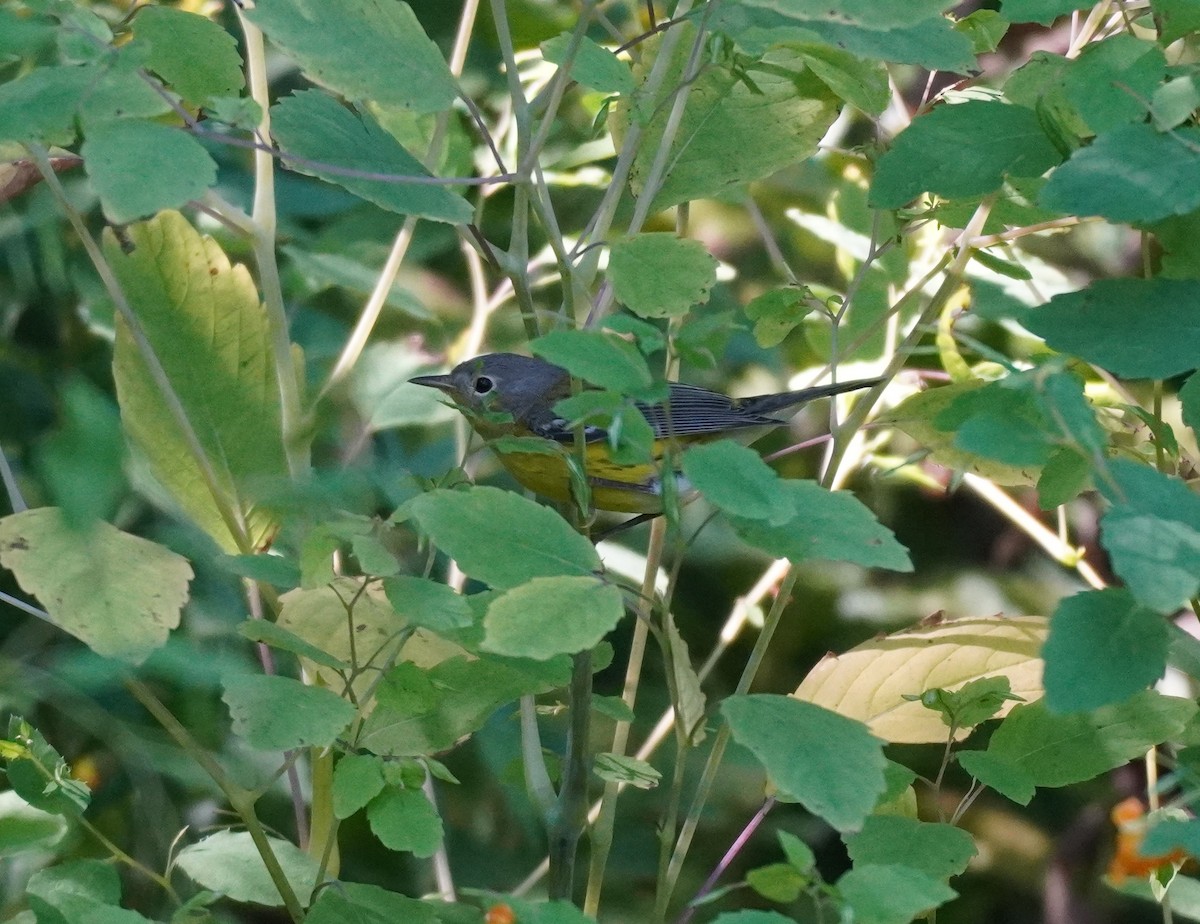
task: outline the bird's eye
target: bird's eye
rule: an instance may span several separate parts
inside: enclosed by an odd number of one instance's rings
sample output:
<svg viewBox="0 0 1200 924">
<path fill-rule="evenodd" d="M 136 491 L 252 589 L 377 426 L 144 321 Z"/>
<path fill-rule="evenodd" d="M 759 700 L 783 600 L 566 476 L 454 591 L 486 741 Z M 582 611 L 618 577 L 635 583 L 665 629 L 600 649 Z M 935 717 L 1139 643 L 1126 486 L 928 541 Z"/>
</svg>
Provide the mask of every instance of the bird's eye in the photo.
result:
<svg viewBox="0 0 1200 924">
<path fill-rule="evenodd" d="M 485 394 L 491 391 L 494 387 L 494 383 L 492 379 L 486 376 L 480 376 L 473 383 L 474 391 L 478 394 Z"/>
</svg>

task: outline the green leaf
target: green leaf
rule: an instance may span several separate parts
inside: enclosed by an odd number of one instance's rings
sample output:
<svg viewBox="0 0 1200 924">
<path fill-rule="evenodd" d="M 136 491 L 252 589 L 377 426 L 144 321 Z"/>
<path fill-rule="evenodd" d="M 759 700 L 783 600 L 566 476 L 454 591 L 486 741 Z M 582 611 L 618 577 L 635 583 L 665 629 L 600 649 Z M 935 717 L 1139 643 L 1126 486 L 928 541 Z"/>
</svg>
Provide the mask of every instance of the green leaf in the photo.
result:
<svg viewBox="0 0 1200 924">
<path fill-rule="evenodd" d="M 1191 74 L 1169 80 L 1154 91 L 1151 101 L 1151 113 L 1153 126 L 1160 131 L 1169 131 L 1178 127 L 1190 119 L 1195 110 L 1200 107 L 1200 88 Z"/>
<path fill-rule="evenodd" d="M 1139 846 L 1139 852 L 1144 856 L 1151 856 L 1165 854 L 1179 848 L 1193 856 L 1200 851 L 1200 820 L 1194 819 L 1186 820 L 1166 817 L 1160 820 L 1149 828 L 1143 841 Z"/>
<path fill-rule="evenodd" d="M 232 265 L 215 241 L 200 234 L 176 211 L 125 229 L 127 248 L 110 231 L 105 234 L 105 254 L 203 450 L 223 500 L 246 520 L 249 547 L 260 548 L 275 527 L 268 516 L 257 510 L 245 493 L 248 483 L 286 475 L 277 372 L 272 356 L 269 326 L 250 274 L 243 265 Z M 146 458 L 155 477 L 182 509 L 227 552 L 241 551 L 205 482 L 190 447 L 127 325 L 118 316 L 113 370 L 123 423 L 133 442 Z"/>
<path fill-rule="evenodd" d="M 12 571 L 21 587 L 38 598 L 55 624 L 84 642 L 98 654 L 138 664 L 163 643 L 178 624 L 193 573 L 187 560 L 162 546 L 121 531 L 100 520 L 84 530 L 71 529 L 57 508 L 35 508 L 0 519 L 0 564 Z"/>
<path fill-rule="evenodd" d="M 1034 22 L 1047 26 L 1062 15 L 1092 6 L 1091 0 L 1002 0 L 1001 13 L 1011 22 Z"/>
<path fill-rule="evenodd" d="M 308 90 L 291 94 L 272 107 L 272 132 L 283 151 L 283 162 L 291 169 L 335 183 L 377 205 L 394 212 L 457 224 L 470 223 L 474 214 L 472 205 L 445 185 L 418 182 L 431 177 L 425 167 L 366 112 L 351 110 L 320 90 Z M 339 173 L 338 169 L 385 175 L 393 181 L 371 179 Z M 417 182 L 404 182 L 404 177 L 417 178 Z"/>
<path fill-rule="evenodd" d="M 214 22 L 203 16 L 171 8 L 154 6 L 141 9 L 133 21 L 134 38 L 150 45 L 147 68 L 162 78 L 169 87 L 191 102 L 201 104 L 213 97 L 237 96 L 245 86 L 241 60 L 234 37 Z"/>
<path fill-rule="evenodd" d="M 76 138 L 75 124 L 77 107 L 92 85 L 96 74 L 92 67 L 39 67 L 21 78 L 0 85 L 0 141 L 37 142 L 48 145 L 68 145 Z"/>
<path fill-rule="evenodd" d="M 797 514 L 793 496 L 782 490 L 780 478 L 755 451 L 730 440 L 718 441 L 692 447 L 683 454 L 683 472 L 689 482 L 711 503 L 726 513 L 750 520 L 764 520 L 772 526 L 780 526 L 792 520 Z"/>
<path fill-rule="evenodd" d="M 788 863 L 801 872 L 809 872 L 815 867 L 816 863 L 815 855 L 807 843 L 792 833 L 780 830 L 777 834 Z"/>
<path fill-rule="evenodd" d="M 1065 504 L 1076 497 L 1089 486 L 1091 475 L 1091 465 L 1088 459 L 1072 448 L 1066 447 L 1054 451 L 1043 467 L 1037 482 L 1038 503 L 1041 509 L 1048 511 Z"/>
<path fill-rule="evenodd" d="M 1200 8 L 1191 0 L 1150 0 L 1150 6 L 1160 26 L 1160 40 L 1165 45 L 1200 29 Z"/>
<path fill-rule="evenodd" d="M 535 355 L 566 369 L 573 375 L 601 388 L 610 389 L 616 392 L 638 396 L 648 393 L 654 384 L 654 379 L 644 357 L 633 343 L 617 334 L 593 330 L 554 330 L 530 342 L 530 349 Z"/>
<path fill-rule="evenodd" d="M 1008 676 L 1001 675 L 971 680 L 953 692 L 939 687 L 927 690 L 918 696 L 905 694 L 905 699 L 919 699 L 924 706 L 938 712 L 947 726 L 958 729 L 975 727 L 995 716 L 1007 702 L 1022 699 L 1011 694 L 1011 684 Z"/>
<path fill-rule="evenodd" d="M 126 450 L 116 407 L 109 398 L 81 376 L 72 375 L 61 388 L 62 422 L 58 430 L 43 441 L 36 457 L 53 501 L 61 510 L 64 521 L 73 528 L 83 528 L 96 519 L 109 519 L 127 488 L 123 468 Z"/>
<path fill-rule="evenodd" d="M 152 215 L 162 210 L 180 207 L 192 200 L 199 199 L 216 180 L 216 164 L 198 141 L 181 130 L 158 123 L 132 119 L 102 123 L 90 128 L 81 150 L 85 167 L 101 200 L 106 215 L 111 222 L 121 224 Z M 147 150 L 156 152 L 153 158 L 145 157 Z"/>
<path fill-rule="evenodd" d="M 659 318 L 683 315 L 694 305 L 707 302 L 711 289 L 716 282 L 717 261 L 711 256 L 699 240 L 681 238 L 670 232 L 655 232 L 636 235 L 612 245 L 608 272 L 617 299 L 634 313 L 642 318 Z"/>
<path fill-rule="evenodd" d="M 1114 460 L 1109 467 L 1111 482 L 1103 481 L 1099 485 L 1114 505 L 1101 521 L 1101 543 L 1109 553 L 1113 568 L 1139 602 L 1163 613 L 1172 611 L 1194 595 L 1200 585 L 1200 500 L 1181 480 L 1163 474 L 1146 465 L 1124 460 Z"/>
<path fill-rule="evenodd" d="M 602 752 L 595 755 L 592 768 L 597 777 L 607 782 L 627 784 L 640 789 L 651 789 L 656 787 L 661 779 L 661 773 L 645 761 L 631 757 L 608 752 Z"/>
<path fill-rule="evenodd" d="M 559 654 L 570 654 L 592 648 L 614 628 L 624 614 L 624 604 L 619 588 L 590 576 L 537 577 L 496 597 L 489 607 L 483 621 L 485 634 L 481 647 L 496 654 L 545 660 Z"/>
<path fill-rule="evenodd" d="M 779 505 L 793 505 L 796 516 L 781 527 L 767 522 L 730 515 L 731 524 L 742 539 L 769 554 L 797 561 L 813 560 L 848 561 L 867 567 L 878 567 L 905 572 L 913 570 L 906 550 L 858 499 L 848 492 L 830 492 L 814 482 L 780 480 Z"/>
<path fill-rule="evenodd" d="M 976 381 L 952 383 L 918 393 L 906 399 L 896 408 L 880 416 L 880 424 L 894 426 L 911 436 L 919 445 L 926 448 L 933 461 L 950 469 L 971 471 L 993 480 L 998 484 L 1028 486 L 1036 481 L 1037 467 L 1012 465 L 998 461 L 963 450 L 957 444 L 958 434 L 955 429 L 943 430 L 937 423 L 943 414 L 965 394 L 987 387 L 987 383 Z M 1013 434 L 1021 432 L 1010 426 L 1007 432 Z"/>
<path fill-rule="evenodd" d="M 457 85 L 440 51 L 427 35 L 408 3 L 399 1 L 382 4 L 366 0 L 261 0 L 245 13 L 277 45 L 300 64 L 308 77 L 356 102 L 366 101 L 422 112 L 439 112 L 447 109 L 457 96 Z"/>
<path fill-rule="evenodd" d="M 953 105 L 941 105 L 912 121 L 878 162 L 869 197 L 872 206 L 885 209 L 901 208 L 926 190 L 947 198 L 966 198 L 985 195 L 999 189 L 1006 177 L 1037 177 L 1062 159 L 1042 129 L 1035 111 L 997 101 L 971 100 Z"/>
<path fill-rule="evenodd" d="M 446 585 L 422 578 L 411 576 L 397 576 L 385 579 L 383 583 L 388 600 L 400 615 L 409 623 L 443 633 L 471 625 L 474 620 L 466 598 Z"/>
<path fill-rule="evenodd" d="M 350 665 L 280 625 L 264 619 L 249 619 L 239 625 L 239 633 L 250 640 L 263 643 L 280 650 L 289 651 L 303 658 L 336 671 L 350 672 Z"/>
<path fill-rule="evenodd" d="M 1125 378 L 1166 378 L 1194 369 L 1200 346 L 1200 281 L 1190 280 L 1121 278 L 1096 280 L 1086 289 L 1054 296 L 1047 305 L 1030 313 L 1021 321 L 1030 331 L 1046 339 L 1050 347 L 1101 366 Z"/>
<path fill-rule="evenodd" d="M 935 908 L 957 896 L 956 892 L 940 881 L 908 866 L 865 864 L 855 866 L 838 880 L 837 889 L 844 901 L 852 911 L 855 924 L 907 924 L 923 912 Z"/>
<path fill-rule="evenodd" d="M 227 571 L 238 576 L 270 584 L 286 590 L 300 585 L 301 576 L 299 567 L 295 561 L 277 554 L 259 553 L 261 554 L 229 555 L 217 559 L 217 563 Z"/>
<path fill-rule="evenodd" d="M 865 865 L 891 865 L 915 869 L 937 880 L 946 880 L 965 871 L 971 859 L 978 851 L 970 834 L 949 824 L 927 823 L 903 817 L 872 815 L 866 819 L 860 832 L 843 837 L 855 868 Z"/>
<path fill-rule="evenodd" d="M 949 19 L 939 13 L 930 15 L 920 6 L 911 6 L 909 15 L 897 15 L 896 11 L 905 9 L 907 4 L 875 5 L 872 14 L 886 10 L 885 19 L 895 18 L 904 24 L 883 25 L 874 15 L 849 15 L 837 5 L 812 5 L 804 7 L 780 4 L 771 10 L 743 0 L 732 0 L 721 4 L 709 19 L 709 27 L 734 37 L 739 47 L 748 54 L 757 55 L 780 43 L 821 43 L 865 58 L 965 74 L 977 66 L 970 39 L 955 30 Z"/>
<path fill-rule="evenodd" d="M 436 811 L 422 791 L 389 786 L 367 806 L 367 815 L 372 831 L 389 850 L 409 852 L 420 858 L 430 857 L 440 848 L 443 836 L 442 822 Z"/>
<path fill-rule="evenodd" d="M 872 736 L 863 724 L 814 705 L 790 697 L 764 694 L 728 697 L 720 706 L 736 741 L 753 752 L 784 799 L 797 801 L 841 831 L 859 829 L 884 788 L 882 741 Z"/>
<path fill-rule="evenodd" d="M 41 811 L 74 818 L 88 808 L 92 796 L 87 784 L 73 778 L 70 767 L 60 753 L 49 744 L 41 733 L 18 716 L 11 715 L 8 724 L 8 741 L 4 742 L 5 751 L 16 750 L 17 756 L 7 756 L 4 761 L 4 770 L 9 786 L 25 803 Z"/>
<path fill-rule="evenodd" d="M 973 52 L 978 55 L 995 51 L 1009 28 L 1011 22 L 992 9 L 978 9 L 958 21 L 954 29 L 970 38 Z M 1010 97 L 1011 102 L 1019 102 Z"/>
<path fill-rule="evenodd" d="M 674 690 L 677 701 L 673 704 L 675 711 L 675 721 L 689 744 L 695 746 L 702 742 L 705 736 L 705 728 L 707 701 L 698 675 L 692 665 L 688 646 L 682 636 L 674 619 L 669 617 L 664 619 L 664 627 L 669 645 L 669 667 L 674 679 Z"/>
<path fill-rule="evenodd" d="M 1093 132 L 1100 134 L 1126 123 L 1144 121 L 1148 111 L 1148 102 L 1165 77 L 1166 61 L 1161 49 L 1152 42 L 1140 40 L 1126 33 L 1119 33 L 1104 40 L 1087 44 L 1066 72 L 1065 86 L 1068 98 Z"/>
<path fill-rule="evenodd" d="M 745 307 L 746 316 L 754 322 L 754 336 L 759 345 L 765 349 L 778 346 L 814 308 L 809 300 L 810 292 L 806 289 L 790 287 L 770 291 L 754 298 Z"/>
<path fill-rule="evenodd" d="M 793 45 L 800 54 L 804 62 L 823 83 L 841 99 L 868 115 L 878 116 L 886 109 L 891 96 L 886 67 L 878 62 L 864 60 L 842 49 L 823 43 Z"/>
<path fill-rule="evenodd" d="M 332 791 L 334 817 L 345 819 L 364 807 L 382 791 L 385 785 L 383 761 L 375 755 L 363 754 L 347 754 L 340 758 L 335 766 Z"/>
<path fill-rule="evenodd" d="M 354 705 L 328 689 L 307 685 L 287 677 L 268 675 L 244 675 L 225 678 L 223 699 L 229 707 L 235 732 L 255 748 L 261 750 L 288 750 L 304 746 L 327 747 L 336 740 L 356 714 Z"/>
<path fill-rule="evenodd" d="M 571 77 L 586 87 L 604 93 L 627 94 L 634 90 L 634 80 L 629 65 L 619 59 L 616 55 L 583 35 L 569 70 Z M 542 56 L 548 61 L 561 65 L 565 59 L 571 42 L 571 33 L 567 32 L 541 43 Z"/>
<path fill-rule="evenodd" d="M 569 678 L 569 660 L 564 657 L 547 662 L 526 661 L 489 656 L 472 659 L 460 656 L 443 660 L 424 671 L 410 663 L 399 664 L 387 674 L 378 689 L 376 706 L 368 718 L 359 739 L 361 746 L 383 756 L 421 756 L 448 749 L 461 738 L 479 729 L 498 707 L 516 700 L 522 695 L 543 693 L 566 684 Z"/>
<path fill-rule="evenodd" d="M 795 919 L 771 911 L 749 910 L 726 912 L 721 914 L 714 920 L 713 924 L 793 924 Z"/>
<path fill-rule="evenodd" d="M 1040 206 L 1066 214 L 1097 215 L 1113 222 L 1155 222 L 1171 216 L 1190 213 L 1200 205 L 1200 130 L 1186 126 L 1170 133 L 1159 133 L 1151 124 L 1136 122 L 1121 125 L 1099 135 L 1091 145 L 1078 150 L 1051 174 L 1038 199 Z"/>
<path fill-rule="evenodd" d="M 653 211 L 665 209 L 684 201 L 723 195 L 811 156 L 838 112 L 838 100 L 795 50 L 778 47 L 767 51 L 762 61 L 746 68 L 747 81 L 730 68 L 710 63 L 694 79 L 666 161 L 669 167 L 653 200 Z M 629 179 L 636 194 L 641 196 L 663 139 L 677 89 L 682 84 L 695 33 L 693 25 L 684 23 L 661 86 L 661 94 L 652 99 L 636 95 L 614 107 L 614 126 L 619 135 L 635 122 L 644 125 L 644 132 Z M 654 54 L 662 37 L 655 36 L 643 44 L 644 53 L 634 75 L 643 84 L 651 65 L 662 66 Z"/>
<path fill-rule="evenodd" d="M 280 907 L 284 904 L 249 833 L 244 832 L 220 831 L 180 850 L 176 858 L 176 865 L 201 886 L 224 895 L 235 901 L 248 902 L 271 907 Z M 267 837 L 268 842 L 285 875 L 302 904 L 306 904 L 316 884 L 320 870 L 318 861 L 288 841 Z"/>
<path fill-rule="evenodd" d="M 470 575 L 498 589 L 509 589 L 537 577 L 590 576 L 602 567 L 593 545 L 552 510 L 511 492 L 489 487 L 473 487 L 463 490 L 437 490 L 416 498 L 411 504 L 411 511 L 425 533 Z"/>
<path fill-rule="evenodd" d="M 1164 696 L 1153 691 L 1144 691 L 1121 703 L 1085 713 L 1053 714 L 1041 702 L 1018 706 L 1005 718 L 991 738 L 987 753 L 1006 761 L 1021 771 L 1038 787 L 1059 787 L 1091 779 L 1143 754 L 1150 747 L 1177 736 L 1196 712 L 1196 705 L 1188 700 Z"/>
<path fill-rule="evenodd" d="M 1044 646 L 1046 706 L 1056 712 L 1081 711 L 1119 702 L 1158 680 L 1163 675 L 1170 640 L 1167 621 L 1159 614 L 1141 605 L 1124 589 L 1110 589 L 1078 593 L 1061 601 L 1051 620 L 1050 633 Z"/>
<path fill-rule="evenodd" d="M 13 789 L 0 793 L 0 858 L 7 859 L 26 853 L 52 851 L 67 833 L 68 823 L 60 816 L 35 807 L 25 800 Z"/>
<path fill-rule="evenodd" d="M 114 868 L 94 859 L 70 862 L 36 872 L 29 880 L 26 894 L 32 914 L 40 922 L 70 922 L 85 921 L 96 924 L 150 924 L 149 920 L 137 912 L 120 907 L 120 881 Z"/>
<path fill-rule="evenodd" d="M 934 425 L 942 431 L 954 433 L 954 446 L 967 452 L 996 459 L 1009 465 L 1040 466 L 1048 460 L 1056 447 L 1037 392 L 1038 385 L 1034 373 L 1015 373 L 1005 378 L 962 393 L 934 418 Z"/>
<path fill-rule="evenodd" d="M 306 924 L 405 924 L 438 924 L 458 919 L 444 918 L 437 912 L 451 907 L 439 901 L 435 904 L 408 897 L 373 885 L 349 882 L 338 882 L 334 887 L 323 889 L 305 917 Z"/>
<path fill-rule="evenodd" d="M 965 771 L 982 784 L 991 788 L 1001 795 L 1020 805 L 1028 805 L 1036 790 L 1034 779 L 1024 768 L 1002 756 L 986 751 L 960 751 L 956 757 Z"/>
<path fill-rule="evenodd" d="M 811 880 L 788 863 L 775 863 L 749 871 L 746 876 L 746 883 L 759 895 L 773 902 L 784 903 L 795 901 Z"/>
</svg>

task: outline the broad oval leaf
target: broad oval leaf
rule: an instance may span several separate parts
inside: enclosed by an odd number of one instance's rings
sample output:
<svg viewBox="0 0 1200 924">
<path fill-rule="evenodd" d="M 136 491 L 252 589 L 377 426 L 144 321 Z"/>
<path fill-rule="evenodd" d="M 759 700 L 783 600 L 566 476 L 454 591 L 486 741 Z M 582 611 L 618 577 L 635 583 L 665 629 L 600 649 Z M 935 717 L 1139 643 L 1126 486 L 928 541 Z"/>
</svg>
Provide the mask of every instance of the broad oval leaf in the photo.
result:
<svg viewBox="0 0 1200 924">
<path fill-rule="evenodd" d="M 537 577 L 592 575 L 602 567 L 593 545 L 552 510 L 512 492 L 490 487 L 472 487 L 464 490 L 436 490 L 416 498 L 410 508 L 421 528 L 440 548 L 457 561 L 466 573 L 498 589 L 509 589 Z"/>
<path fill-rule="evenodd" d="M 936 688 L 954 690 L 972 680 L 1003 675 L 1009 679 L 1012 693 L 1030 702 L 1043 696 L 1040 650 L 1048 631 L 1048 620 L 1038 616 L 1004 617 L 997 616 L 929 622 L 880 638 L 873 639 L 840 655 L 827 655 L 812 669 L 793 695 L 866 723 L 873 733 L 892 743 L 945 743 L 949 729 L 938 713 L 903 697 Z M 1016 703 L 1008 702 L 998 714 L 1004 716 Z M 964 728 L 957 737 L 965 737 L 969 730 Z"/>
<path fill-rule="evenodd" d="M 283 902 L 249 833 L 245 832 L 220 831 L 180 850 L 175 864 L 201 886 L 224 895 L 234 900 L 281 908 Z M 286 877 L 302 904 L 306 904 L 315 886 L 320 872 L 318 859 L 311 857 L 290 842 L 268 836 L 268 841 Z"/>
<path fill-rule="evenodd" d="M 736 741 L 754 753 L 784 800 L 797 801 L 841 831 L 856 830 L 861 826 L 885 788 L 883 742 L 870 734 L 862 724 L 810 703 L 783 696 L 762 694 L 731 696 L 720 706 Z"/>
<path fill-rule="evenodd" d="M 80 639 L 98 654 L 138 664 L 166 641 L 169 631 L 177 627 L 193 573 L 188 560 L 160 545 L 123 532 L 105 522 L 96 520 L 87 530 L 69 527 L 58 508 L 35 508 L 0 519 L 0 564 L 12 571 L 21 587 L 38 598 L 56 625 Z"/>
<path fill-rule="evenodd" d="M 484 618 L 485 636 L 481 647 L 496 654 L 545 660 L 559 654 L 571 654 L 591 648 L 613 629 L 625 611 L 620 589 L 590 576 L 561 576 L 536 578 L 497 597 L 491 604 Z"/>
</svg>

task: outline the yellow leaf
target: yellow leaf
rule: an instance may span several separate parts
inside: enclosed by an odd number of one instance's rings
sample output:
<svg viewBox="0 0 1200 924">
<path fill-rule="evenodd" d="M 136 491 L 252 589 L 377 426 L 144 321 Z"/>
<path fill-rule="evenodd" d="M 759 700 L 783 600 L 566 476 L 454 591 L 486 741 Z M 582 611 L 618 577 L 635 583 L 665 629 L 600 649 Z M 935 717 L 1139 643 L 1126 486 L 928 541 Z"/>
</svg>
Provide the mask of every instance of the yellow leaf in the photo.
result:
<svg viewBox="0 0 1200 924">
<path fill-rule="evenodd" d="M 939 714 L 917 702 L 904 699 L 905 694 L 919 694 L 935 687 L 954 691 L 971 680 L 1002 675 L 1009 678 L 1012 692 L 1030 703 L 1043 695 L 1040 651 L 1048 630 L 1048 619 L 1038 616 L 1005 617 L 995 616 L 924 622 L 913 628 L 870 640 L 841 655 L 828 655 L 817 664 L 792 695 L 866 723 L 874 735 L 892 743 L 945 743 L 949 730 Z M 998 715 L 1004 716 L 1016 703 L 1008 702 Z M 970 731 L 963 728 L 956 737 L 963 738 Z"/>
</svg>

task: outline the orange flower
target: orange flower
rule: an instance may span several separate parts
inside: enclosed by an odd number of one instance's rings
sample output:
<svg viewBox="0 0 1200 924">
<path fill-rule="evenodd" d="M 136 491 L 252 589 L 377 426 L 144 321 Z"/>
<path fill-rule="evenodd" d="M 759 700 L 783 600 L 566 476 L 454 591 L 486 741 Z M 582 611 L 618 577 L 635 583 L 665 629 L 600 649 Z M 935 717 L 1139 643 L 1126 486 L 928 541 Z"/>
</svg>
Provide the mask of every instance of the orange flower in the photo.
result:
<svg viewBox="0 0 1200 924">
<path fill-rule="evenodd" d="M 1155 856 L 1145 856 L 1139 851 L 1147 829 L 1145 808 L 1138 797 L 1130 797 L 1117 804 L 1111 812 L 1111 818 L 1117 829 L 1115 852 L 1109 867 L 1109 875 L 1113 882 L 1119 884 L 1127 878 L 1146 878 L 1152 875 L 1162 866 L 1177 866 L 1189 857 L 1182 849 L 1177 848 L 1166 854 Z"/>
</svg>

